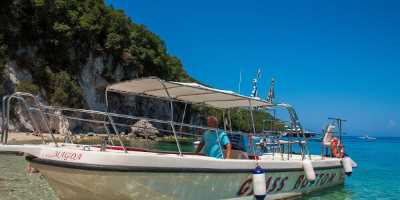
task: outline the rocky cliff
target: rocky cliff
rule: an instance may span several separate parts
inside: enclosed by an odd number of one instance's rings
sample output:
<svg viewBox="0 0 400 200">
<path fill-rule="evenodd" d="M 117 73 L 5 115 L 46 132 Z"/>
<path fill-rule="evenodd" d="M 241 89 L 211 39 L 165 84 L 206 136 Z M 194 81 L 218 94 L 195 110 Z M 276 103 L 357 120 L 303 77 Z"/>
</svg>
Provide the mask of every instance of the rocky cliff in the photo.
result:
<svg viewBox="0 0 400 200">
<path fill-rule="evenodd" d="M 156 76 L 166 80 L 195 82 L 185 71 L 179 59 L 169 54 L 163 41 L 154 33 L 150 31 L 143 25 L 136 23 L 121 11 L 105 4 L 103 0 L 1 0 L 0 5 L 0 96 L 18 91 L 28 92 L 38 96 L 43 103 L 53 105 L 59 105 L 68 107 L 104 110 L 105 96 L 104 91 L 107 84 L 141 77 Z M 157 100 L 150 100 L 139 97 L 124 97 L 120 95 L 113 95 L 111 101 L 111 111 L 121 113 L 152 117 L 163 119 L 169 119 L 169 106 Z M 188 112 L 185 123 L 204 124 L 204 120 L 199 113 L 215 115 L 216 110 L 210 109 L 200 110 L 196 108 Z M 234 112 L 232 122 L 234 128 L 245 130 L 249 130 L 249 117 L 246 112 Z M 256 128 L 260 131 L 265 114 L 259 112 L 256 116 L 257 121 Z M 25 118 L 14 120 L 22 124 L 22 128 L 31 129 L 25 114 Z M 178 104 L 174 107 L 178 113 L 182 111 L 183 106 Z M 175 114 L 175 120 L 181 121 L 180 116 Z"/>
<path fill-rule="evenodd" d="M 167 50 L 164 43 L 158 36 L 147 29 L 144 25 L 136 24 L 123 12 L 105 4 L 103 0 L 6 0 L 0 2 L 0 95 L 10 94 L 16 91 L 23 91 L 35 94 L 46 104 L 59 105 L 71 107 L 104 110 L 104 91 L 107 84 L 140 77 L 155 76 L 168 80 L 183 81 L 193 81 L 186 73 L 178 58 L 170 55 Z M 135 114 L 146 115 L 150 113 L 163 117 L 165 110 L 152 101 L 147 100 L 139 101 L 132 99 L 125 100 L 121 97 L 114 106 L 113 111 L 126 111 L 125 107 L 137 108 L 138 104 L 142 105 L 140 109 L 135 109 Z"/>
</svg>

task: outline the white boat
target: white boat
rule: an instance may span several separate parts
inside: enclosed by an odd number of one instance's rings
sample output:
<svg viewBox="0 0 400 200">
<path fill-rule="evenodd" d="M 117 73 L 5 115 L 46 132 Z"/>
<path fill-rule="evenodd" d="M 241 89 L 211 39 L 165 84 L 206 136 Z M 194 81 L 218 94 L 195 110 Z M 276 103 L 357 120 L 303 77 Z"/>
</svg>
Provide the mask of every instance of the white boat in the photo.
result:
<svg viewBox="0 0 400 200">
<path fill-rule="evenodd" d="M 302 129 L 294 109 L 289 104 L 272 104 L 266 101 L 240 95 L 229 91 L 213 89 L 194 83 L 183 83 L 164 81 L 157 78 L 144 78 L 119 83 L 108 86 L 106 90 L 106 103 L 108 108 L 108 95 L 114 93 L 145 96 L 170 101 L 170 108 L 171 118 L 167 121 L 106 112 L 46 106 L 39 103 L 32 95 L 25 93 L 17 93 L 3 98 L 3 112 L 4 121 L 0 151 L 13 152 L 23 152 L 31 166 L 36 169 L 45 177 L 60 199 L 207 199 L 227 199 L 244 198 L 253 199 L 253 194 L 261 192 L 266 193 L 266 199 L 280 199 L 298 196 L 330 187 L 343 184 L 345 180 L 345 174 L 351 174 L 352 170 L 347 158 L 324 157 L 323 155 L 310 155 L 307 146 L 307 142 L 299 137 L 289 141 L 283 141 L 277 140 L 277 146 L 283 146 L 283 150 L 268 152 L 263 152 L 255 154 L 234 149 L 231 159 L 219 159 L 191 152 L 184 152 L 178 139 L 182 135 L 182 125 L 204 131 L 209 128 L 177 122 L 174 117 L 173 101 L 177 101 L 192 104 L 209 106 L 225 110 L 241 108 L 245 107 L 252 117 L 255 106 L 260 110 L 264 108 L 276 107 L 287 109 L 291 115 L 293 128 L 302 136 Z M 10 108 L 14 101 L 20 101 L 25 104 L 32 121 L 42 121 L 47 122 L 48 117 L 54 114 L 54 110 L 61 111 L 63 117 L 73 120 L 84 120 L 104 126 L 108 134 L 115 133 L 120 142 L 119 146 L 104 143 L 100 145 L 88 145 L 65 143 L 59 143 L 55 140 L 51 143 L 35 145 L 30 144 L 20 145 L 12 145 L 7 143 L 9 115 Z M 169 124 L 171 132 L 176 140 L 177 152 L 170 152 L 141 148 L 132 148 L 125 146 L 122 141 L 119 128 L 123 125 L 117 120 L 121 118 L 140 120 L 144 119 L 154 123 L 163 124 L 164 130 Z M 82 119 L 75 116 L 68 116 L 67 112 L 73 111 L 92 115 L 103 116 L 105 120 L 94 120 Z M 262 177 L 261 182 L 252 182 L 259 176 L 253 175 L 254 170 L 258 165 L 267 172 Z M 27 102 L 30 97 L 36 105 L 28 106 Z M 294 153 L 292 147 L 297 145 L 301 151 Z M 229 130 L 225 130 L 230 134 L 242 134 Z M 252 134 L 257 136 L 252 119 L 253 129 Z M 186 110 L 186 105 L 182 115 L 183 120 Z M 113 130 L 108 130 L 110 125 Z M 40 127 L 37 131 L 41 134 Z M 179 127 L 181 131 L 175 131 Z"/>
<path fill-rule="evenodd" d="M 376 140 L 376 138 L 368 136 L 369 135 L 365 135 L 358 138 L 360 138 L 360 139 L 368 141 L 372 141 Z"/>
</svg>

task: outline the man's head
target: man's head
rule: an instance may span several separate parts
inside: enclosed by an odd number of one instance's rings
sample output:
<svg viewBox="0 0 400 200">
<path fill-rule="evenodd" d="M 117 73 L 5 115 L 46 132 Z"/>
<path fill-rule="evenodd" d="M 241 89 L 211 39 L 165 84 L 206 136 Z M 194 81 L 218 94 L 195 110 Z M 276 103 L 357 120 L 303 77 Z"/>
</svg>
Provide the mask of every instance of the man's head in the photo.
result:
<svg viewBox="0 0 400 200">
<path fill-rule="evenodd" d="M 208 127 L 213 128 L 217 128 L 218 126 L 218 121 L 216 117 L 214 116 L 209 116 L 207 119 L 207 123 Z"/>
</svg>

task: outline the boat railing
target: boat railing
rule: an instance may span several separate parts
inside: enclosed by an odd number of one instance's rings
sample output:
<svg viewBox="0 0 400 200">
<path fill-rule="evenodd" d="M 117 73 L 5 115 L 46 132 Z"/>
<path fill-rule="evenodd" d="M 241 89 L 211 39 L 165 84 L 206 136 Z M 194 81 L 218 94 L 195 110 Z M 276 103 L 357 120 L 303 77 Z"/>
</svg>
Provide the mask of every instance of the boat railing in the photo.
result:
<svg viewBox="0 0 400 200">
<path fill-rule="evenodd" d="M 129 119 L 138 121 L 143 120 L 153 123 L 157 123 L 167 125 L 171 124 L 169 121 L 151 118 L 134 116 L 130 115 L 99 111 L 82 109 L 71 108 L 55 106 L 46 106 L 41 104 L 29 105 L 25 97 L 33 98 L 36 103 L 36 97 L 27 93 L 16 93 L 14 94 L 3 98 L 3 114 L 2 143 L 7 143 L 7 135 L 8 137 L 10 119 L 11 105 L 13 99 L 20 101 L 26 110 L 33 125 L 33 130 L 44 138 L 43 133 L 37 120 L 34 116 L 34 112 L 40 113 L 41 120 L 45 125 L 47 133 L 53 134 L 47 119 L 50 117 L 54 117 L 65 118 L 69 120 L 73 120 L 104 125 L 107 134 L 110 135 L 112 131 L 107 126 L 111 125 L 121 127 L 128 127 L 126 128 L 134 127 L 140 129 L 144 127 L 135 127 L 133 124 L 119 123 L 117 118 Z M 181 130 L 184 128 L 191 128 L 203 130 L 217 130 L 212 128 L 196 125 L 177 122 L 173 122 L 173 126 L 177 127 Z M 104 120 L 89 119 L 66 114 L 67 112 L 87 114 L 92 118 L 96 118 L 96 116 L 102 116 Z M 175 131 L 180 135 L 191 136 L 195 134 L 182 131 Z M 174 131 L 158 128 L 159 131 L 166 133 L 171 133 Z M 113 121 L 106 120 L 106 116 L 112 117 Z M 58 143 L 53 136 L 53 142 Z M 55 111 L 61 111 L 58 115 Z M 123 146 L 122 141 L 120 146 Z"/>
<path fill-rule="evenodd" d="M 50 127 L 43 113 L 40 109 L 40 105 L 41 105 L 37 98 L 33 95 L 29 93 L 19 92 L 17 92 L 11 95 L 4 96 L 2 100 L 2 120 L 1 143 L 6 144 L 7 144 L 9 130 L 10 122 L 10 118 L 11 104 L 13 100 L 16 100 L 20 102 L 28 113 L 29 118 L 32 122 L 34 132 L 37 132 L 42 138 L 42 142 L 44 143 L 46 142 L 40 128 L 39 129 L 39 124 L 36 120 L 33 114 L 30 109 L 30 107 L 27 101 L 26 97 L 27 97 L 34 101 L 32 103 L 39 108 L 39 115 L 48 132 L 50 133 L 52 139 L 55 144 L 55 146 L 58 146 L 57 141 L 56 141 L 54 136 L 50 129 Z"/>
<path fill-rule="evenodd" d="M 336 143 L 337 145 L 345 143 L 344 142 L 342 136 L 343 135 L 342 124 L 342 123 L 347 121 L 339 118 L 327 118 L 329 119 L 333 121 L 333 122 L 327 124 L 325 128 L 323 129 L 321 134 L 320 149 L 320 153 L 322 160 L 326 157 L 332 157 L 334 156 L 332 150 L 334 147 L 332 142 L 334 139 L 339 141 L 340 142 Z M 327 135 L 328 133 L 332 135 L 328 136 Z"/>
<path fill-rule="evenodd" d="M 139 126 L 135 126 L 133 122 L 144 120 L 150 123 L 160 132 L 174 137 L 178 150 L 179 154 L 182 154 L 182 148 L 179 140 L 185 137 L 199 140 L 203 132 L 209 130 L 218 131 L 222 129 L 211 128 L 198 125 L 183 123 L 183 120 L 179 122 L 156 119 L 109 112 L 81 109 L 53 106 L 46 106 L 40 103 L 36 97 L 28 93 L 16 93 L 3 98 L 3 118 L 1 142 L 6 144 L 9 131 L 10 116 L 11 106 L 14 100 L 20 102 L 26 110 L 32 123 L 34 131 L 41 136 L 43 143 L 46 143 L 45 138 L 43 133 L 49 133 L 53 142 L 57 145 L 58 140 L 55 138 L 54 133 L 49 124 L 50 118 L 64 118 L 70 121 L 78 121 L 82 123 L 98 124 L 97 128 L 102 126 L 110 144 L 112 145 L 116 142 L 127 152 L 125 134 L 121 129 L 129 130 L 129 128 L 144 129 L 145 132 L 147 128 Z M 241 137 L 248 137 L 250 133 L 246 133 L 238 131 L 224 130 L 229 136 L 238 135 Z M 282 144 L 280 138 L 280 134 L 276 134 L 279 136 L 273 142 L 277 145 L 280 152 Z M 66 136 L 71 142 L 74 135 L 78 135 L 68 131 Z M 250 134 L 252 136 L 266 137 L 266 133 Z M 292 152 L 288 147 L 287 155 L 289 160 Z M 249 149 L 253 154 L 257 153 L 250 146 Z M 43 131 L 40 124 L 44 124 L 45 130 Z M 104 142 L 92 140 L 98 144 Z M 29 98 L 32 103 L 27 103 Z M 38 112 L 39 118 L 35 117 Z M 275 153 L 276 148 L 271 152 Z M 301 154 L 304 156 L 303 149 Z M 292 145 L 289 141 L 288 145 Z M 114 141 L 115 136 L 116 141 Z M 281 155 L 283 156 L 283 151 Z"/>
</svg>

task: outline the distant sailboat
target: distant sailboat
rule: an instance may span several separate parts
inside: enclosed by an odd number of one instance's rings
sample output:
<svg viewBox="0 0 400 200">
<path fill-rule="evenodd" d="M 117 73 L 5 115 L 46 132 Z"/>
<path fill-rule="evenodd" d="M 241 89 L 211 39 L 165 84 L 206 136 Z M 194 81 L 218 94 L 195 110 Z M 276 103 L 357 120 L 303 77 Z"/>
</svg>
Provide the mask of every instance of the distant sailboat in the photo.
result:
<svg viewBox="0 0 400 200">
<path fill-rule="evenodd" d="M 372 141 L 376 140 L 376 138 L 368 136 L 369 135 L 365 135 L 358 138 L 368 141 Z"/>
</svg>

